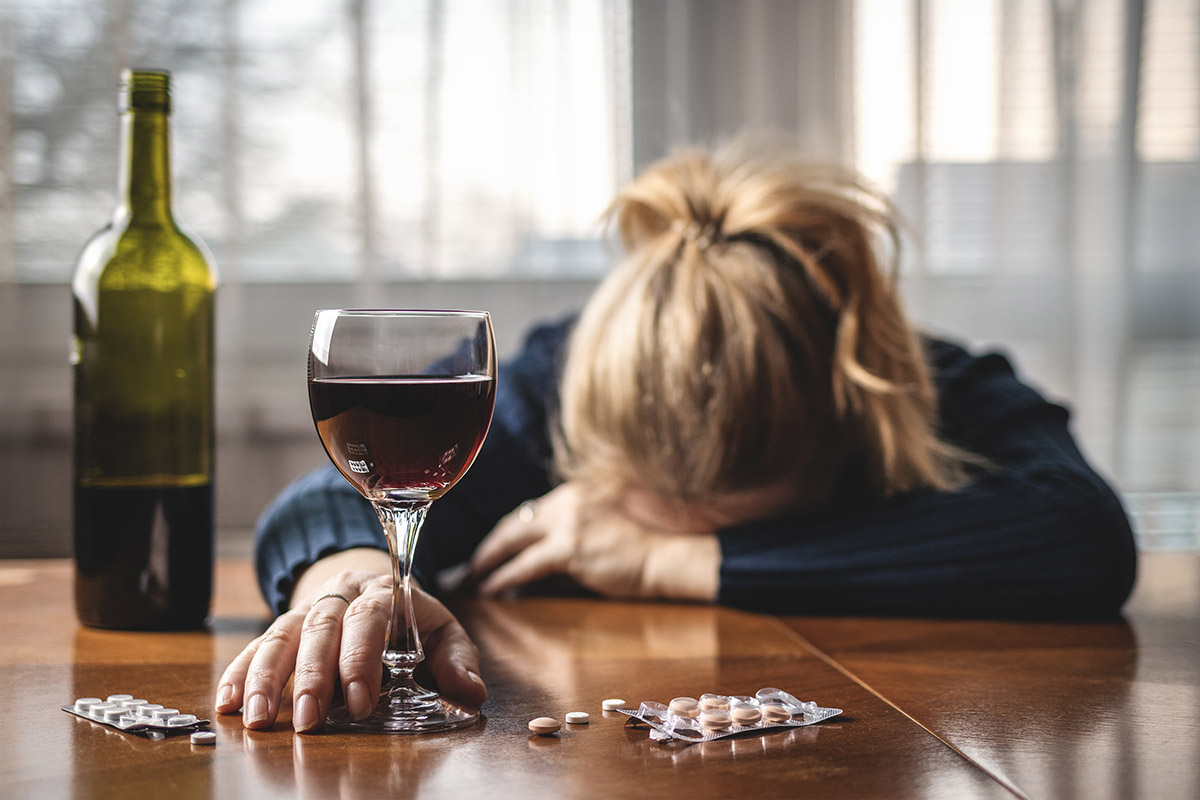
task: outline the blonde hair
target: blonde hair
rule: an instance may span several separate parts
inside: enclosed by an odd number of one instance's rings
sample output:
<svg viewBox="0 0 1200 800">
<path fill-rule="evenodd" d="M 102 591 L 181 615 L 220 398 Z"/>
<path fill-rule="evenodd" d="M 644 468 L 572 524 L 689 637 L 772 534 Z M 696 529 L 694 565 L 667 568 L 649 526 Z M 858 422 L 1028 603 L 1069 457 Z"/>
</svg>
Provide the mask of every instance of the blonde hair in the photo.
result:
<svg viewBox="0 0 1200 800">
<path fill-rule="evenodd" d="M 799 504 L 825 502 L 844 469 L 854 470 L 863 493 L 878 498 L 921 487 L 950 488 L 963 481 L 963 453 L 938 438 L 936 396 L 917 336 L 903 312 L 895 287 L 898 228 L 888 202 L 851 174 L 742 143 L 714 150 L 689 150 L 654 165 L 618 195 L 609 210 L 627 256 L 599 286 L 572 332 L 562 384 L 557 464 L 561 475 L 616 494 L 634 488 L 685 501 L 746 490 L 795 476 Z"/>
</svg>

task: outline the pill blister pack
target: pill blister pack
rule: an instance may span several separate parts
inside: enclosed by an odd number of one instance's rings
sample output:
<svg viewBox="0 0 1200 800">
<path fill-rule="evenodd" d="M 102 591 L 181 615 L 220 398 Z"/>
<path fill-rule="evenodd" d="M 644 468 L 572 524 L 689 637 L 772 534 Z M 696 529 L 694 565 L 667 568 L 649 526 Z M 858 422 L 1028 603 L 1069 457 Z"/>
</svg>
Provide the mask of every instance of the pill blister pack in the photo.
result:
<svg viewBox="0 0 1200 800">
<path fill-rule="evenodd" d="M 172 708 L 127 694 L 113 694 L 104 699 L 98 697 L 78 698 L 73 704 L 61 706 L 62 710 L 83 718 L 115 729 L 122 732 L 157 740 L 184 734 L 190 734 L 205 730 L 210 724 L 210 720 L 198 718 L 195 714 L 181 713 L 177 708 Z"/>
<path fill-rule="evenodd" d="M 799 727 L 814 724 L 843 713 L 841 709 L 820 707 L 814 702 L 801 701 L 789 693 L 778 688 L 766 687 L 749 696 L 706 693 L 697 698 L 683 696 L 672 699 L 669 704 L 644 700 L 636 710 L 626 708 L 617 710 L 651 727 L 650 737 L 658 741 L 679 740 L 691 742 L 705 742 L 730 736 L 782 727 Z"/>
</svg>

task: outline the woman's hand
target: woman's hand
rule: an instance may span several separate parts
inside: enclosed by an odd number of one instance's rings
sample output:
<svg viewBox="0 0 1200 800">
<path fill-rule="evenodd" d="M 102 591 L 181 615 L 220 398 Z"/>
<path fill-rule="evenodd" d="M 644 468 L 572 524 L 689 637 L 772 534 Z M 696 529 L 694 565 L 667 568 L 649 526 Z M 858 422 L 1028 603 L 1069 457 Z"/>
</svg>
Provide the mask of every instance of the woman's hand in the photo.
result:
<svg viewBox="0 0 1200 800">
<path fill-rule="evenodd" d="M 268 728 L 274 724 L 288 677 L 293 678 L 293 726 L 298 733 L 320 729 L 331 707 L 336 682 L 340 675 L 347 707 L 355 720 L 368 716 L 376 704 L 382 679 L 382 655 L 391 612 L 391 583 L 389 557 L 379 550 L 356 549 L 337 553 L 314 564 L 297 581 L 291 610 L 279 616 L 263 634 L 251 642 L 227 667 L 218 686 L 216 708 L 224 714 L 242 709 L 246 728 Z M 478 651 L 454 616 L 438 601 L 414 585 L 413 602 L 427 663 L 440 692 L 449 697 L 474 706 L 486 701 L 487 691 L 480 676 Z"/>
<path fill-rule="evenodd" d="M 716 598 L 720 559 L 719 544 L 712 533 L 678 533 L 655 527 L 609 504 L 594 500 L 580 485 L 568 482 L 504 517 L 478 547 L 470 563 L 472 577 L 479 581 L 479 590 L 487 595 L 502 592 L 557 574 L 565 574 L 583 586 L 607 596 L 630 598 L 662 598 L 712 601 Z"/>
</svg>

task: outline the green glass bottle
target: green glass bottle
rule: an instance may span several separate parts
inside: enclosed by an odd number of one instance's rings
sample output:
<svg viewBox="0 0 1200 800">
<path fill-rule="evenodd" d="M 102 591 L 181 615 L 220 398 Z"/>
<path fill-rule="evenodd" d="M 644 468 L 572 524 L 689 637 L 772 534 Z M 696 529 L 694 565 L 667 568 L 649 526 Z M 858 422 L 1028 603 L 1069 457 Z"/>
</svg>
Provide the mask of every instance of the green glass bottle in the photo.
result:
<svg viewBox="0 0 1200 800">
<path fill-rule="evenodd" d="M 87 626 L 133 630 L 192 628 L 203 625 L 209 614 L 214 548 L 214 298 L 218 275 L 204 244 L 182 232 L 172 214 L 169 139 L 171 100 L 169 72 L 134 70 L 122 75 L 119 194 L 113 221 L 89 239 L 79 258 L 74 279 L 75 335 L 73 356 L 75 397 L 74 529 L 76 606 L 79 620 Z"/>
</svg>

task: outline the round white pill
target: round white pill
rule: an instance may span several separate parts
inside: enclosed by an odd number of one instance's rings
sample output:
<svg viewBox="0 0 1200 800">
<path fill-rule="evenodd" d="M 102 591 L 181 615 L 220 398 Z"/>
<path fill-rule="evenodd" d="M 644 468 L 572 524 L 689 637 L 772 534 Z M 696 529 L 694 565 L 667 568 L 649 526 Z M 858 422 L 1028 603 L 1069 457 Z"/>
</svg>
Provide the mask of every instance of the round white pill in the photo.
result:
<svg viewBox="0 0 1200 800">
<path fill-rule="evenodd" d="M 115 694 L 107 696 L 106 702 L 111 703 L 122 703 L 127 700 L 133 699 L 133 696 L 129 694 Z"/>
<path fill-rule="evenodd" d="M 103 720 L 105 711 L 111 708 L 118 708 L 115 704 L 104 702 L 100 703 L 92 704 L 88 710 L 88 714 L 92 719 Z"/>
<path fill-rule="evenodd" d="M 179 710 L 174 708 L 158 708 L 151 713 L 156 722 L 164 722 L 168 719 L 179 714 Z"/>
<path fill-rule="evenodd" d="M 528 723 L 529 730 L 538 735 L 547 735 L 558 731 L 561 726 L 557 719 L 546 717 L 540 717 L 532 720 Z"/>
<path fill-rule="evenodd" d="M 190 739 L 191 744 L 198 745 L 215 745 L 217 736 L 213 731 L 198 731 L 191 734 Z"/>
<path fill-rule="evenodd" d="M 579 711 L 574 711 L 566 713 L 565 718 L 566 722 L 570 724 L 588 724 L 590 720 L 590 716 L 587 712 Z"/>
<path fill-rule="evenodd" d="M 120 704 L 130 709 L 135 709 L 150 702 L 148 700 L 139 698 L 130 698 L 120 702 Z"/>
<path fill-rule="evenodd" d="M 627 707 L 627 704 L 625 700 L 616 698 L 602 700 L 602 709 L 605 711 L 613 711 Z"/>
<path fill-rule="evenodd" d="M 103 710 L 103 720 L 106 722 L 117 722 L 121 716 L 125 715 L 127 712 L 125 708 L 118 705 L 113 705 Z"/>
<path fill-rule="evenodd" d="M 178 714 L 167 719 L 166 723 L 168 727 L 183 727 L 194 724 L 198 721 L 198 717 L 192 714 Z"/>
<path fill-rule="evenodd" d="M 87 698 L 80 698 L 75 701 L 74 706 L 74 710 L 80 713 L 87 714 L 92 706 L 101 704 L 103 702 L 100 698 L 92 697 Z"/>
</svg>

